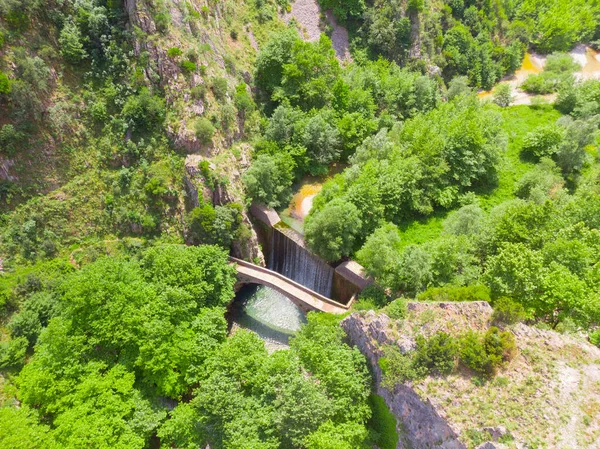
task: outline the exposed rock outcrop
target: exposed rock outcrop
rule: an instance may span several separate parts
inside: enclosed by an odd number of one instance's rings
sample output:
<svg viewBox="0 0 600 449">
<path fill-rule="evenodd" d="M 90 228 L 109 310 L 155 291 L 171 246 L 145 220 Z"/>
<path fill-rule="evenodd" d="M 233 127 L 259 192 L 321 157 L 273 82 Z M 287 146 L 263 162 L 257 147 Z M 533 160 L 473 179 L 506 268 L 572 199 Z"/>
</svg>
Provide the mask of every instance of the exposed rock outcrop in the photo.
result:
<svg viewBox="0 0 600 449">
<path fill-rule="evenodd" d="M 188 199 L 187 204 L 188 209 L 200 206 L 200 196 L 206 201 L 210 202 L 216 206 L 220 206 L 231 203 L 244 203 L 227 185 L 219 183 L 212 185 L 211 181 L 206 179 L 199 168 L 199 164 L 204 158 L 199 155 L 191 155 L 186 158 L 184 183 Z M 251 261 L 265 267 L 265 259 L 259 244 L 257 235 L 251 223 L 245 210 L 242 210 L 242 220 L 244 225 L 249 231 L 249 235 L 245 238 L 239 239 L 233 242 L 231 249 L 232 256 L 242 260 Z M 240 182 L 240 174 L 236 171 L 229 174 L 230 185 Z"/>
<path fill-rule="evenodd" d="M 403 321 L 394 320 L 381 312 L 354 313 L 341 322 L 350 340 L 367 358 L 375 377 L 378 394 L 383 397 L 398 421 L 398 430 L 401 436 L 397 449 L 430 449 L 435 448 L 452 449 L 475 448 L 479 449 L 530 448 L 539 445 L 550 448 L 570 449 L 583 448 L 600 448 L 600 415 L 591 411 L 600 408 L 600 350 L 575 335 L 565 335 L 520 324 L 510 328 L 516 339 L 519 354 L 493 379 L 484 381 L 474 378 L 472 373 L 462 368 L 447 376 L 436 377 L 432 376 L 416 381 L 397 384 L 392 390 L 382 387 L 383 374 L 379 363 L 387 345 L 396 345 L 404 353 L 415 348 L 415 336 L 420 335 L 427 337 L 439 331 L 458 336 L 470 329 L 484 331 L 489 328 L 492 309 L 486 302 L 466 303 L 409 303 L 407 317 Z"/>
</svg>

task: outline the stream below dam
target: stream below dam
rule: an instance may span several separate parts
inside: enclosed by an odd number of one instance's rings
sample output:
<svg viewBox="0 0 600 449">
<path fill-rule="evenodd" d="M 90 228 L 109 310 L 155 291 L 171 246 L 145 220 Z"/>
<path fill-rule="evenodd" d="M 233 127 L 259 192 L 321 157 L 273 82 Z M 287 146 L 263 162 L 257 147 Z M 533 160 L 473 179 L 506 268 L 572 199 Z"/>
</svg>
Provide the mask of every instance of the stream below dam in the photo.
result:
<svg viewBox="0 0 600 449">
<path fill-rule="evenodd" d="M 295 304 L 282 294 L 268 287 L 251 284 L 242 287 L 238 292 L 233 303 L 228 312 L 228 319 L 234 333 L 237 328 L 243 328 L 253 331 L 264 340 L 269 351 L 286 348 L 289 342 L 289 338 L 297 332 L 306 320 L 304 313 Z"/>
</svg>

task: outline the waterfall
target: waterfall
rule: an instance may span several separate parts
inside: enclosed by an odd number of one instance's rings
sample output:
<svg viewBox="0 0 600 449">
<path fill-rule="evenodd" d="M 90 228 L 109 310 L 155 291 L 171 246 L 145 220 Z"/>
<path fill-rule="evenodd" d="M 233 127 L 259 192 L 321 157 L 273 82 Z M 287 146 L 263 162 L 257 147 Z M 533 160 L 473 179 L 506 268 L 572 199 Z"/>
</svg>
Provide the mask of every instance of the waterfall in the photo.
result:
<svg viewBox="0 0 600 449">
<path fill-rule="evenodd" d="M 330 298 L 332 297 L 332 288 L 335 271 L 332 267 L 305 248 L 303 239 L 297 232 L 290 228 L 279 226 L 272 229 L 272 241 L 269 262 L 269 269 L 273 270 L 318 293 Z"/>
</svg>

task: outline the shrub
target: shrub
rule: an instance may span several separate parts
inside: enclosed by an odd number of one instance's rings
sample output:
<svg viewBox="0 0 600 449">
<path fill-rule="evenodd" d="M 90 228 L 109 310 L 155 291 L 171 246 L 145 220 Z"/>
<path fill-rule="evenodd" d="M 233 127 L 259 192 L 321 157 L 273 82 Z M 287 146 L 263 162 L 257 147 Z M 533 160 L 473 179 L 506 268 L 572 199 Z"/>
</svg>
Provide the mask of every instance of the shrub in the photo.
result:
<svg viewBox="0 0 600 449">
<path fill-rule="evenodd" d="M 194 62 L 187 60 L 185 60 L 181 62 L 181 67 L 184 72 L 189 73 L 195 72 L 197 68 L 196 64 Z"/>
<path fill-rule="evenodd" d="M 505 107 L 509 106 L 513 102 L 512 93 L 512 87 L 508 84 L 499 84 L 496 88 L 493 95 L 493 100 L 498 106 Z"/>
<path fill-rule="evenodd" d="M 211 122 L 206 118 L 202 118 L 194 121 L 194 128 L 195 134 L 198 139 L 202 144 L 207 145 L 211 143 L 215 132 L 215 128 Z"/>
<path fill-rule="evenodd" d="M 165 117 L 165 107 L 164 100 L 159 97 L 152 94 L 147 88 L 143 88 L 137 95 L 133 95 L 128 98 L 122 110 L 122 115 L 126 120 L 130 120 L 134 122 L 136 128 L 150 130 L 157 125 L 162 124 Z"/>
<path fill-rule="evenodd" d="M 497 327 L 491 327 L 484 335 L 471 331 L 464 336 L 460 343 L 460 360 L 464 365 L 480 374 L 487 376 L 493 376 L 502 365 L 512 359 L 516 354 L 517 350 L 514 335 L 510 332 L 500 332 Z"/>
<path fill-rule="evenodd" d="M 425 370 L 430 373 L 449 374 L 453 369 L 455 365 L 458 352 L 458 344 L 454 338 L 444 332 L 438 332 L 433 336 L 426 340 L 423 336 L 417 336 L 416 341 L 416 349 L 414 357 L 415 366 Z"/>
<path fill-rule="evenodd" d="M 434 301 L 439 302 L 448 301 L 455 302 L 478 301 L 490 301 L 490 289 L 484 285 L 459 286 L 449 285 L 442 287 L 432 287 L 418 294 L 417 299 L 420 301 Z"/>
<path fill-rule="evenodd" d="M 463 364 L 469 368 L 481 374 L 487 374 L 489 369 L 489 360 L 480 334 L 470 330 L 462 339 L 460 343 L 460 359 Z"/>
<path fill-rule="evenodd" d="M 205 98 L 206 92 L 206 86 L 202 84 L 192 87 L 190 91 L 192 98 L 196 100 L 203 99 Z"/>
<path fill-rule="evenodd" d="M 385 292 L 379 285 L 373 284 L 364 288 L 360 293 L 358 298 L 363 301 L 367 301 L 373 304 L 374 308 L 379 308 L 384 306 L 387 302 L 387 297 Z"/>
<path fill-rule="evenodd" d="M 0 130 L 0 152 L 6 155 L 11 156 L 17 151 L 19 145 L 24 138 L 24 134 L 16 130 L 12 124 L 4 124 Z"/>
<path fill-rule="evenodd" d="M 546 126 L 540 127 L 524 136 L 522 151 L 539 158 L 552 156 L 558 149 L 564 137 L 564 130 L 556 125 L 550 125 Z"/>
<path fill-rule="evenodd" d="M 154 20 L 157 30 L 161 32 L 165 32 L 167 31 L 171 21 L 171 19 L 170 15 L 166 12 L 160 12 L 154 16 Z"/>
<path fill-rule="evenodd" d="M 288 153 L 278 153 L 274 155 L 260 154 L 243 176 L 243 181 L 247 192 L 248 198 L 252 201 L 276 208 L 286 204 L 291 199 L 291 187 L 293 180 L 294 161 Z"/>
<path fill-rule="evenodd" d="M 407 301 L 403 298 L 398 298 L 390 303 L 390 304 L 383 309 L 384 313 L 385 313 L 391 318 L 396 320 L 403 319 L 406 317 L 408 311 L 407 306 Z"/>
<path fill-rule="evenodd" d="M 217 77 L 212 79 L 211 86 L 213 92 L 215 96 L 218 100 L 223 100 L 226 98 L 228 91 L 228 84 L 227 79 L 221 77 Z"/>
<path fill-rule="evenodd" d="M 87 53 L 84 48 L 81 33 L 78 26 L 73 23 L 66 23 L 61 32 L 59 38 L 61 53 L 67 62 L 73 64 L 77 64 L 87 57 Z"/>
<path fill-rule="evenodd" d="M 600 329 L 599 329 L 590 333 L 589 336 L 590 342 L 594 345 L 600 347 Z"/>
<path fill-rule="evenodd" d="M 238 39 L 238 31 L 234 29 L 233 28 L 230 32 L 230 36 L 234 41 Z"/>
<path fill-rule="evenodd" d="M 167 50 L 167 56 L 174 58 L 175 57 L 181 56 L 183 53 L 181 49 L 177 47 L 173 47 Z"/>
<path fill-rule="evenodd" d="M 0 72 L 0 94 L 9 94 L 11 89 L 11 84 L 9 79 L 6 74 L 1 71 Z"/>
<path fill-rule="evenodd" d="M 492 316 L 492 321 L 495 323 L 500 323 L 510 325 L 524 321 L 526 317 L 526 313 L 525 310 L 521 304 L 513 301 L 509 298 L 505 297 L 501 297 L 494 302 L 494 310 Z"/>
<path fill-rule="evenodd" d="M 415 366 L 411 357 L 402 353 L 396 345 L 388 345 L 383 348 L 384 356 L 379 359 L 378 364 L 382 371 L 383 375 L 382 385 L 386 388 L 393 389 L 395 385 L 408 381 L 418 379 L 424 376 L 424 373 L 418 371 Z"/>
<path fill-rule="evenodd" d="M 29 343 L 26 337 L 17 337 L 5 342 L 0 342 L 0 369 L 12 368 L 20 366 L 24 363 L 27 350 Z"/>
</svg>

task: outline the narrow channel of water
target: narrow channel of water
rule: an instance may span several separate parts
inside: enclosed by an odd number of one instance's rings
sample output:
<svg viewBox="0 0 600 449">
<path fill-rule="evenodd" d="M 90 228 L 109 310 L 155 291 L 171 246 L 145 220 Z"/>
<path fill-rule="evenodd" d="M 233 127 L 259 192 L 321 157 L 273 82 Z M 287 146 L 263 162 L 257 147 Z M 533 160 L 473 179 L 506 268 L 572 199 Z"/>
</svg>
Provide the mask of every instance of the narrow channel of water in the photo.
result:
<svg viewBox="0 0 600 449">
<path fill-rule="evenodd" d="M 267 342 L 267 346 L 275 349 L 288 345 L 290 336 L 294 335 L 306 321 L 305 315 L 296 305 L 283 295 L 276 291 L 267 287 L 251 284 L 243 287 L 237 294 L 228 316 L 233 328 L 238 327 L 248 329 L 254 332 Z"/>
</svg>

